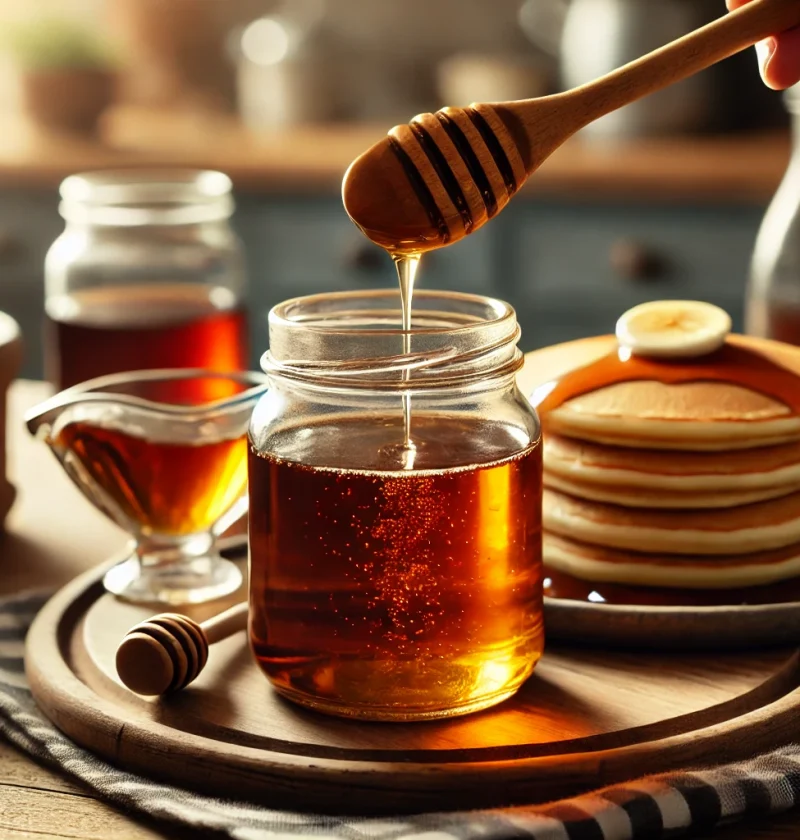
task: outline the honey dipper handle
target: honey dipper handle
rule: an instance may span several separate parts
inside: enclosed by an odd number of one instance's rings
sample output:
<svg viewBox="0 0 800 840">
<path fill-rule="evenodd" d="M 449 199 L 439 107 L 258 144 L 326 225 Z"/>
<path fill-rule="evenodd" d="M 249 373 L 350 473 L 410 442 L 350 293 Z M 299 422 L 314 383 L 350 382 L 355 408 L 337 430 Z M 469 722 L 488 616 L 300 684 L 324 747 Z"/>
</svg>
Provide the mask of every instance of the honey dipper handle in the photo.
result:
<svg viewBox="0 0 800 840">
<path fill-rule="evenodd" d="M 569 134 L 598 118 L 638 99 L 694 74 L 754 44 L 758 41 L 791 28 L 800 24 L 800 2 L 796 0 L 754 0 L 746 5 L 684 36 L 589 83 L 549 98 L 569 124 Z M 523 124 L 532 138 L 536 136 L 534 122 L 542 117 L 536 106 L 537 100 L 525 100 L 517 103 L 505 103 Z"/>
<path fill-rule="evenodd" d="M 204 622 L 200 626 L 204 632 L 209 644 L 212 644 L 242 630 L 246 629 L 248 617 L 248 603 L 245 601 L 232 607 Z"/>
</svg>

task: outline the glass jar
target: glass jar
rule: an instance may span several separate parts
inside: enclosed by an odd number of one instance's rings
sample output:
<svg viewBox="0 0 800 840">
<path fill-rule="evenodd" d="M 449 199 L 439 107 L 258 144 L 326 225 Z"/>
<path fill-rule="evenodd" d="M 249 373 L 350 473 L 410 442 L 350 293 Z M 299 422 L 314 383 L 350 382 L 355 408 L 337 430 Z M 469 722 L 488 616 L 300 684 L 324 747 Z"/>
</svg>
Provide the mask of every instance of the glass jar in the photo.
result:
<svg viewBox="0 0 800 840">
<path fill-rule="evenodd" d="M 786 173 L 766 213 L 758 234 L 752 261 L 745 308 L 745 331 L 749 334 L 800 345 L 800 85 L 785 91 L 784 100 L 793 117 L 793 149 Z"/>
<path fill-rule="evenodd" d="M 102 171 L 72 176 L 62 182 L 60 212 L 67 225 L 49 250 L 45 262 L 45 376 L 59 389 L 108 373 L 157 368 L 201 368 L 221 373 L 247 369 L 249 360 L 247 321 L 244 305 L 245 275 L 242 247 L 228 224 L 233 208 L 230 179 L 220 172 L 187 170 Z"/>
<path fill-rule="evenodd" d="M 543 649 L 541 531 L 542 461 L 538 418 L 514 382 L 523 357 L 516 346 L 519 333 L 514 310 L 503 302 L 474 295 L 425 291 L 416 294 L 412 330 L 402 332 L 399 292 L 386 290 L 311 296 L 279 304 L 269 315 L 270 349 L 261 362 L 269 378 L 269 390 L 256 406 L 249 431 L 250 636 L 256 659 L 276 689 L 292 701 L 332 714 L 368 719 L 409 720 L 457 715 L 488 707 L 512 695 L 531 672 Z M 410 405 L 410 441 L 405 441 L 404 404 Z M 401 352 L 408 334 L 412 351 Z"/>
</svg>

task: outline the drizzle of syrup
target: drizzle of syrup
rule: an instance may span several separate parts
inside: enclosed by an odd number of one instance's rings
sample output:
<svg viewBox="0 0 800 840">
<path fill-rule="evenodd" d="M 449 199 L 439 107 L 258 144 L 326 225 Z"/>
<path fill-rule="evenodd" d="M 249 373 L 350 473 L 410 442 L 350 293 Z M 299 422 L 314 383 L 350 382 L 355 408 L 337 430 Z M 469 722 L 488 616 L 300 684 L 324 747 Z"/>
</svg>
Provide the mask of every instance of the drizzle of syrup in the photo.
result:
<svg viewBox="0 0 800 840">
<path fill-rule="evenodd" d="M 796 414 L 800 414 L 800 378 L 797 373 L 769 358 L 757 350 L 727 341 L 720 349 L 701 357 L 678 359 L 660 359 L 635 356 L 626 348 L 622 347 L 598 359 L 536 389 L 531 400 L 540 415 L 556 409 L 571 399 L 610 385 L 637 380 L 654 380 L 667 384 L 678 384 L 700 381 L 724 382 L 739 385 L 784 403 Z"/>
<path fill-rule="evenodd" d="M 618 605 L 659 606 L 733 606 L 795 602 L 800 600 L 800 578 L 796 577 L 773 584 L 734 589 L 711 589 L 707 590 L 651 587 L 585 581 L 552 569 L 545 569 L 544 595 L 551 598 Z"/>
</svg>

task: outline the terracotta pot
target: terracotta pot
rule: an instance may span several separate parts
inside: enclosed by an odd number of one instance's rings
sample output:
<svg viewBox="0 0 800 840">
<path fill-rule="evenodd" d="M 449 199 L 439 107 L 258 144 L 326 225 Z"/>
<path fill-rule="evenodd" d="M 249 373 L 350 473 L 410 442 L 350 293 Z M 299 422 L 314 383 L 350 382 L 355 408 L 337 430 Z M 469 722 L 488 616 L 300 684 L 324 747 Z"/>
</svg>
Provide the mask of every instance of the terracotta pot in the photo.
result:
<svg viewBox="0 0 800 840">
<path fill-rule="evenodd" d="M 6 477 L 6 452 L 5 448 L 6 432 L 6 397 L 9 385 L 18 374 L 22 363 L 22 343 L 20 329 L 14 318 L 0 311 L 0 530 L 17 494 L 14 487 Z"/>
<path fill-rule="evenodd" d="M 106 0 L 112 30 L 125 49 L 129 62 L 125 70 L 123 95 L 130 100 L 158 105 L 200 103 L 213 108 L 231 109 L 235 100 L 234 69 L 225 52 L 225 39 L 250 2 L 216 2 L 192 0 Z"/>
<path fill-rule="evenodd" d="M 83 69 L 59 69 L 61 70 L 29 71 L 22 76 L 23 99 L 28 113 L 34 121 L 49 128 L 79 133 L 95 133 L 101 115 L 114 100 L 116 75 L 106 71 Z"/>
</svg>

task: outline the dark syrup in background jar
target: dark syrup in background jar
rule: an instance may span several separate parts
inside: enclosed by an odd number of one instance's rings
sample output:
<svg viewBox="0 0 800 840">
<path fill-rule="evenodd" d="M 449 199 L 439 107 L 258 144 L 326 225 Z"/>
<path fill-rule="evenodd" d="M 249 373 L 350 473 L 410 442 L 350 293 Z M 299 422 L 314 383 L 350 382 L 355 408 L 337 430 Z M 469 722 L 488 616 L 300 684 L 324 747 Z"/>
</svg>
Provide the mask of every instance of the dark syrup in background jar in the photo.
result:
<svg viewBox="0 0 800 840">
<path fill-rule="evenodd" d="M 786 106 L 792 116 L 793 151 L 786 173 L 765 215 L 756 240 L 746 298 L 745 331 L 749 334 L 773 339 L 791 344 L 800 345 L 800 84 L 783 94 Z"/>
<path fill-rule="evenodd" d="M 44 331 L 46 376 L 58 390 L 107 373 L 156 368 L 201 368 L 221 372 L 244 370 L 249 366 L 248 323 L 244 304 L 246 284 L 242 247 L 228 223 L 233 210 L 230 180 L 220 172 L 185 170 L 120 170 L 74 175 L 62 182 L 60 212 L 66 223 L 65 230 L 49 249 L 45 264 L 45 318 Z"/>
<path fill-rule="evenodd" d="M 247 313 L 229 291 L 200 284 L 165 284 L 88 289 L 47 301 L 45 317 L 45 361 L 48 380 L 60 390 L 104 374 L 144 369 L 167 368 L 198 368 L 221 372 L 246 370 L 249 358 Z"/>
</svg>

